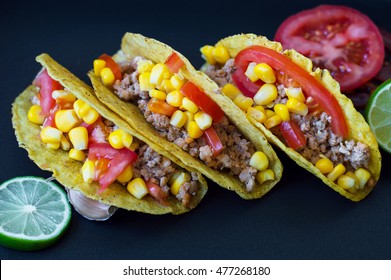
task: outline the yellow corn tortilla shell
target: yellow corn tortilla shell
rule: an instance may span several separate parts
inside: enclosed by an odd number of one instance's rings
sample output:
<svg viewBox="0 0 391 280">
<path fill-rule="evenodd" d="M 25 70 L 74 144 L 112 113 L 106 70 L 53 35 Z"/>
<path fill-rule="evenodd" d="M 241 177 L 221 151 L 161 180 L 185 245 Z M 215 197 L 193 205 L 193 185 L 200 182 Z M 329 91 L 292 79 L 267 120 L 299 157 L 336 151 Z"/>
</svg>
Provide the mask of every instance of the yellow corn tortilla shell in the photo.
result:
<svg viewBox="0 0 391 280">
<path fill-rule="evenodd" d="M 381 155 L 379 150 L 377 141 L 369 126 L 361 114 L 355 109 L 351 100 L 341 93 L 339 85 L 337 81 L 333 79 L 328 70 L 322 70 L 318 68 L 314 71 L 312 61 L 294 50 L 287 50 L 283 51 L 282 45 L 277 42 L 269 41 L 266 37 L 253 34 L 240 34 L 225 38 L 219 41 L 216 46 L 221 45 L 226 47 L 231 57 L 235 57 L 241 50 L 252 45 L 259 45 L 281 52 L 316 78 L 335 96 L 343 111 L 349 128 L 349 134 L 348 139 L 352 139 L 367 144 L 370 148 L 370 160 L 368 169 L 372 176 L 371 182 L 365 188 L 354 193 L 348 192 L 330 180 L 317 169 L 311 162 L 307 160 L 294 150 L 288 147 L 260 123 L 249 117 L 249 119 L 267 138 L 272 143 L 276 145 L 298 164 L 318 177 L 326 184 L 339 193 L 352 201 L 359 201 L 366 197 L 374 187 L 379 178 L 381 169 Z"/>
<path fill-rule="evenodd" d="M 56 150 L 48 149 L 44 143 L 40 140 L 40 126 L 32 123 L 28 120 L 27 115 L 28 111 L 31 106 L 31 99 L 38 93 L 38 88 L 30 85 L 22 94 L 16 98 L 12 108 L 12 122 L 19 145 L 27 150 L 29 157 L 42 169 L 52 172 L 57 181 L 67 188 L 76 190 L 81 192 L 87 197 L 101 202 L 108 205 L 112 205 L 120 208 L 153 214 L 165 214 L 167 213 L 178 214 L 184 213 L 194 208 L 201 200 L 204 196 L 207 190 L 207 185 L 206 181 L 199 172 L 197 173 L 200 187 L 198 192 L 192 199 L 189 207 L 184 207 L 181 202 L 171 196 L 168 197 L 169 206 L 163 206 L 150 196 L 139 199 L 132 196 L 127 190 L 125 186 L 116 181 L 111 185 L 101 194 L 96 193 L 100 187 L 97 182 L 89 183 L 84 182 L 81 172 L 82 163 L 69 158 L 68 152 L 60 149 Z M 46 54 L 42 54 L 36 58 L 48 72 L 51 77 L 59 82 L 67 89 L 78 98 L 86 102 L 92 107 L 98 111 L 101 116 L 113 122 L 118 126 L 139 139 L 143 141 L 144 137 L 131 128 L 128 124 L 102 104 L 98 100 L 94 95 L 93 89 L 80 80 Z M 185 167 L 180 161 L 156 145 L 150 145 L 152 149 L 169 158 L 175 163 L 183 168 Z"/>
<path fill-rule="evenodd" d="M 112 90 L 103 85 L 100 78 L 94 75 L 93 70 L 88 73 L 96 93 L 101 102 L 117 113 L 129 123 L 131 127 L 143 134 L 150 140 L 148 143 L 155 143 L 177 157 L 186 165 L 197 170 L 224 188 L 234 191 L 244 199 L 252 199 L 259 198 L 266 194 L 280 180 L 283 170 L 282 165 L 275 152 L 261 133 L 251 125 L 243 112 L 231 104 L 229 99 L 224 96 L 213 94 L 214 90 L 219 90 L 213 82 L 207 81 L 208 77 L 204 73 L 197 71 L 184 56 L 176 52 L 185 64 L 180 71 L 180 75 L 191 81 L 199 87 L 222 108 L 231 121 L 255 147 L 259 151 L 263 151 L 269 159 L 269 167 L 275 172 L 275 179 L 265 182 L 261 185 L 257 184 L 256 188 L 251 192 L 247 192 L 243 183 L 236 177 L 230 176 L 226 173 L 213 170 L 198 159 L 196 159 L 176 145 L 160 135 L 145 119 L 141 111 L 134 105 L 129 102 L 122 101 L 114 94 Z M 113 57 L 116 62 L 120 63 L 131 59 L 137 56 L 141 56 L 156 63 L 163 63 L 174 50 L 170 47 L 156 40 L 145 37 L 139 34 L 126 33 L 122 40 L 121 50 L 116 53 Z"/>
</svg>

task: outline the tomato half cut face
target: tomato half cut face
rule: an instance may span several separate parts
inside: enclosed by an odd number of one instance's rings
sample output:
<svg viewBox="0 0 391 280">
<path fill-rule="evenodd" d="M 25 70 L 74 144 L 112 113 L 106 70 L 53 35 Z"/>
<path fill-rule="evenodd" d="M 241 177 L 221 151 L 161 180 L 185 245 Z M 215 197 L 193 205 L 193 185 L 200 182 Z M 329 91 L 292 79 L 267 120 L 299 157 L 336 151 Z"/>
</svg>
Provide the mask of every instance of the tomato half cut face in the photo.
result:
<svg viewBox="0 0 391 280">
<path fill-rule="evenodd" d="M 364 84 L 376 75 L 381 68 L 384 58 L 384 46 L 382 36 L 376 25 L 365 15 L 354 9 L 344 6 L 326 5 L 322 5 L 315 8 L 303 11 L 287 18 L 279 27 L 275 35 L 275 40 L 280 42 L 285 49 L 292 48 L 310 58 L 313 62 L 314 66 L 328 69 L 333 77 L 339 82 L 342 91 L 352 90 Z"/>
</svg>

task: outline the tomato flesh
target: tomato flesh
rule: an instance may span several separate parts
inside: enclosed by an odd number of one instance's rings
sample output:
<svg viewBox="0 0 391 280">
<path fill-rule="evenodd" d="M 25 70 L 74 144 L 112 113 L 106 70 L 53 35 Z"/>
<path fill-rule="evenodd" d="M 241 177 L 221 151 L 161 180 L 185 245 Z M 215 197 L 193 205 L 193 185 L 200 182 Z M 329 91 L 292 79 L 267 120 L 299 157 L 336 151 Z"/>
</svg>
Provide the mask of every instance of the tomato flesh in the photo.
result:
<svg viewBox="0 0 391 280">
<path fill-rule="evenodd" d="M 310 58 L 313 62 L 314 66 L 328 69 L 333 77 L 339 82 L 342 91 L 352 90 L 362 85 L 375 76 L 381 68 L 384 58 L 384 46 L 382 37 L 380 32 L 376 26 L 367 16 L 352 8 L 342 6 L 322 5 L 315 8 L 303 11 L 288 18 L 281 24 L 276 33 L 275 40 L 281 42 L 284 48 L 292 48 Z"/>
<path fill-rule="evenodd" d="M 106 54 L 103 54 L 98 58 L 105 61 L 108 68 L 110 68 L 114 75 L 115 80 L 121 80 L 122 78 L 121 68 L 119 66 L 113 59 L 112 57 Z"/>
<path fill-rule="evenodd" d="M 212 151 L 213 155 L 214 156 L 218 155 L 224 148 L 224 147 L 215 129 L 214 130 L 213 126 L 210 127 L 204 131 L 204 134 L 203 134 L 206 140 Z"/>
<path fill-rule="evenodd" d="M 170 105 L 166 102 L 158 99 L 156 98 L 151 98 L 147 105 L 149 110 L 154 113 L 159 114 L 165 115 L 171 117 L 177 109 L 176 107 Z"/>
<path fill-rule="evenodd" d="M 250 62 L 254 62 L 259 63 L 263 62 L 267 64 L 277 71 L 282 71 L 294 80 L 298 82 L 307 96 L 311 96 L 320 107 L 332 117 L 332 128 L 335 133 L 340 136 L 345 137 L 348 135 L 348 127 L 342 110 L 337 100 L 329 91 L 312 76 L 308 72 L 292 61 L 286 56 L 271 49 L 265 47 L 253 45 L 247 48 L 238 53 L 235 59 L 235 65 L 242 67 Z"/>
<path fill-rule="evenodd" d="M 184 63 L 177 53 L 173 52 L 172 53 L 167 59 L 165 62 L 166 65 L 172 73 L 178 73 L 179 69 L 183 66 L 184 66 Z"/>
<path fill-rule="evenodd" d="M 146 184 L 148 191 L 149 194 L 156 200 L 161 204 L 167 206 L 168 204 L 167 200 L 168 194 L 168 193 L 163 192 L 161 188 L 156 184 L 149 181 L 145 183 Z"/>
<path fill-rule="evenodd" d="M 305 146 L 306 144 L 306 138 L 305 136 L 298 125 L 293 121 L 284 121 L 279 124 L 279 129 L 281 133 L 286 141 L 288 146 L 293 149 L 296 150 Z"/>
</svg>

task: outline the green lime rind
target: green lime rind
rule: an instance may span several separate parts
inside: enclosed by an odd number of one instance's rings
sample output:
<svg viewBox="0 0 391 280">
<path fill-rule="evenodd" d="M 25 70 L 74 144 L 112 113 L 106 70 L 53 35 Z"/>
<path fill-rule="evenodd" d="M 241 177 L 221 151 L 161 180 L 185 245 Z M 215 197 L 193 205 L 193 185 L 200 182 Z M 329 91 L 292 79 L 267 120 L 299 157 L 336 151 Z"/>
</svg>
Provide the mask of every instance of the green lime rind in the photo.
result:
<svg viewBox="0 0 391 280">
<path fill-rule="evenodd" d="M 17 177 L 3 182 L 0 186 L 0 244 L 6 247 L 18 250 L 29 251 L 44 249 L 52 245 L 60 239 L 69 227 L 71 219 L 71 207 L 67 199 L 66 192 L 60 187 L 53 182 L 49 182 L 42 178 L 29 176 Z"/>
</svg>

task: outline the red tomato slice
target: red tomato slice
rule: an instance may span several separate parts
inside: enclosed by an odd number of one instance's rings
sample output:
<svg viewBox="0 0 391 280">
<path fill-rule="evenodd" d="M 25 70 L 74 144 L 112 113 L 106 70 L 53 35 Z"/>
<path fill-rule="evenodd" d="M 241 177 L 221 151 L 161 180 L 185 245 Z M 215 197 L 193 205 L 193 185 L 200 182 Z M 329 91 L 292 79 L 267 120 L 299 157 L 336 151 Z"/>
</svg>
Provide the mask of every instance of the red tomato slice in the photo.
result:
<svg viewBox="0 0 391 280">
<path fill-rule="evenodd" d="M 40 93 L 39 91 L 40 99 L 40 105 L 42 109 L 42 110 L 41 114 L 46 117 L 50 116 L 50 111 L 56 106 L 56 102 L 54 98 L 52 98 L 52 93 L 54 90 L 58 90 L 63 89 L 62 85 L 57 81 L 53 80 L 49 75 L 46 69 L 41 70 L 36 77 L 33 82 L 33 85 L 40 87 Z"/>
<path fill-rule="evenodd" d="M 305 70 L 284 55 L 268 48 L 254 45 L 243 50 L 238 53 L 235 59 L 235 65 L 242 67 L 250 62 L 254 62 L 259 63 L 263 62 L 267 64 L 277 71 L 282 71 L 294 80 L 298 82 L 307 96 L 311 96 L 321 107 L 326 112 L 332 117 L 332 126 L 334 133 L 345 138 L 348 134 L 348 128 L 342 109 L 334 96 L 330 94 L 330 92 L 312 76 Z"/>
<path fill-rule="evenodd" d="M 232 78 L 234 82 L 237 87 L 244 95 L 248 97 L 253 98 L 260 88 L 262 86 L 263 82 L 260 80 L 256 81 L 255 83 L 250 80 L 245 74 L 248 64 L 246 65 L 244 64 L 240 66 L 242 67 L 238 67 L 234 73 L 232 74 Z"/>
<path fill-rule="evenodd" d="M 167 200 L 168 194 L 168 193 L 163 192 L 161 188 L 157 184 L 150 182 L 146 182 L 147 190 L 148 188 L 148 193 L 156 200 L 161 204 L 167 206 L 168 204 Z"/>
<path fill-rule="evenodd" d="M 384 46 L 382 37 L 376 25 L 365 15 L 354 9 L 342 6 L 322 5 L 315 8 L 303 11 L 287 18 L 280 26 L 277 31 L 274 39 L 281 42 L 284 48 L 292 48 L 310 58 L 313 62 L 315 66 L 328 69 L 333 77 L 339 82 L 342 91 L 346 91 L 354 89 L 365 83 L 376 75 L 379 71 L 383 63 L 384 55 Z"/>
<path fill-rule="evenodd" d="M 172 73 L 178 73 L 179 69 L 183 66 L 184 66 L 184 62 L 181 59 L 177 53 L 173 52 L 172 53 L 167 59 L 165 62 L 166 65 Z"/>
<path fill-rule="evenodd" d="M 204 92 L 200 89 L 193 83 L 189 81 L 185 83 L 185 84 L 181 89 L 180 91 L 187 97 L 191 100 L 203 111 L 212 117 L 213 121 L 218 122 L 223 118 L 225 114 L 223 110 Z"/>
<path fill-rule="evenodd" d="M 114 75 L 116 81 L 117 80 L 121 80 L 122 78 L 121 68 L 119 66 L 112 58 L 112 57 L 106 54 L 103 54 L 98 58 L 105 61 L 106 62 L 106 66 L 111 69 Z"/>
<path fill-rule="evenodd" d="M 214 156 L 218 155 L 223 149 L 224 147 L 215 129 L 212 126 L 210 127 L 204 131 L 204 134 L 203 134 L 208 144 L 211 148 Z"/>
<path fill-rule="evenodd" d="M 295 150 L 296 150 L 305 146 L 306 144 L 306 139 L 302 131 L 301 131 L 299 126 L 293 121 L 284 121 L 279 124 L 279 128 L 281 132 L 289 147 Z"/>
<path fill-rule="evenodd" d="M 177 108 L 170 105 L 166 102 L 158 99 L 156 98 L 151 98 L 147 105 L 149 110 L 154 113 L 159 114 L 165 115 L 171 117 L 177 109 Z"/>
</svg>

